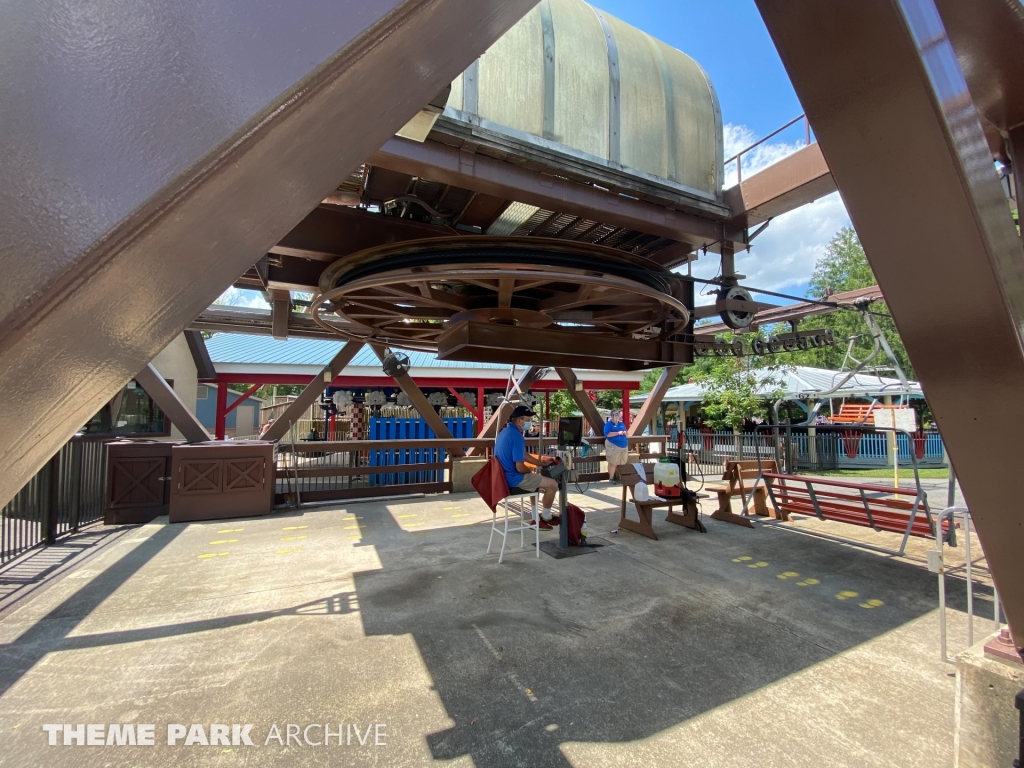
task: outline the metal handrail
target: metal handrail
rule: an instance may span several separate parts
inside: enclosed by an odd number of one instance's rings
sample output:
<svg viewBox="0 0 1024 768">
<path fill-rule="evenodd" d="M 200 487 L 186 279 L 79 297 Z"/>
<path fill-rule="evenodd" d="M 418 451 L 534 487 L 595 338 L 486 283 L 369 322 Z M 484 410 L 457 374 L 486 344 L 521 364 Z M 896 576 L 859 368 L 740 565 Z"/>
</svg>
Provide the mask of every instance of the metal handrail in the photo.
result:
<svg viewBox="0 0 1024 768">
<path fill-rule="evenodd" d="M 741 159 L 743 155 L 749 152 L 802 120 L 805 122 L 805 135 L 806 145 L 811 145 L 811 133 L 810 126 L 805 114 L 801 114 L 781 127 L 770 133 L 744 149 L 732 157 L 724 161 L 723 168 L 727 166 L 735 160 L 737 164 L 738 183 L 742 181 L 742 176 Z"/>
<path fill-rule="evenodd" d="M 940 512 L 937 518 L 940 532 L 944 521 L 948 519 L 951 533 L 951 544 L 956 544 L 952 536 L 956 516 L 961 516 L 963 523 L 963 530 L 965 545 L 965 572 L 967 592 L 968 634 L 968 648 L 974 645 L 973 575 L 973 563 L 971 555 L 971 542 L 970 535 L 971 517 L 969 509 L 964 506 L 950 506 Z M 929 557 L 929 569 L 938 574 L 939 584 L 940 640 L 940 658 L 947 663 L 955 663 L 956 659 L 947 656 L 946 608 L 945 590 L 944 537 L 939 537 L 935 563 Z M 998 594 L 993 583 L 994 623 L 994 630 L 998 632 L 1000 628 L 1000 606 Z"/>
</svg>

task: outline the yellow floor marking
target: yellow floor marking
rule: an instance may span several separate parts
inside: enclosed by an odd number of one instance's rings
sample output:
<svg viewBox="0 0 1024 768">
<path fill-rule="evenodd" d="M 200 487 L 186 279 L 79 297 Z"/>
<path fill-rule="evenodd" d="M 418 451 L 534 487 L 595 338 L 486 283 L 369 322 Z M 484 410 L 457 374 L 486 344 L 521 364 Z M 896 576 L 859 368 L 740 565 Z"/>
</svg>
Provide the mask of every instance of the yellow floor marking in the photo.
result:
<svg viewBox="0 0 1024 768">
<path fill-rule="evenodd" d="M 228 533 L 241 532 L 245 529 L 225 529 L 217 531 L 217 533 L 221 534 Z"/>
<path fill-rule="evenodd" d="M 748 565 L 748 568 L 758 568 L 765 567 L 769 565 L 769 563 L 764 561 L 761 561 Z"/>
<path fill-rule="evenodd" d="M 300 546 L 299 548 L 287 549 L 283 549 L 277 550 L 275 554 L 284 555 L 293 553 L 300 552 L 302 548 Z"/>
<path fill-rule="evenodd" d="M 741 556 L 739 557 L 733 558 L 732 562 L 740 562 L 752 560 L 752 557 L 748 556 Z"/>
<path fill-rule="evenodd" d="M 198 556 L 199 559 L 203 559 L 222 556 L 225 556 L 229 554 L 228 552 L 221 552 L 217 553 L 210 553 L 199 555 Z"/>
<path fill-rule="evenodd" d="M 877 599 L 870 599 L 865 602 L 860 604 L 860 607 L 870 609 L 882 606 L 885 603 L 881 600 Z"/>
<path fill-rule="evenodd" d="M 282 528 L 282 530 L 297 530 L 309 528 L 306 524 L 301 526 L 290 526 Z"/>
<path fill-rule="evenodd" d="M 444 511 L 448 511 L 456 509 L 460 509 L 460 507 L 458 506 L 451 506 L 449 507 L 443 507 L 442 510 Z"/>
<path fill-rule="evenodd" d="M 408 514 L 404 515 L 400 515 L 396 516 L 396 519 L 402 519 L 415 517 L 418 515 L 414 514 Z"/>
<path fill-rule="evenodd" d="M 350 539 L 360 539 L 362 538 L 361 535 L 355 534 L 357 535 L 351 535 L 347 537 Z"/>
<path fill-rule="evenodd" d="M 469 513 L 459 513 L 461 514 L 457 514 L 451 515 L 452 518 L 456 518 L 465 517 L 469 516 Z"/>
<path fill-rule="evenodd" d="M 289 541 L 302 539 L 306 538 L 306 535 L 299 535 L 297 536 L 282 537 L 280 541 Z"/>
<path fill-rule="evenodd" d="M 357 529 L 361 527 L 358 525 L 353 525 L 349 526 L 344 526 L 343 529 L 348 530 Z"/>
<path fill-rule="evenodd" d="M 777 575 L 777 578 L 783 580 L 798 577 L 799 575 L 798 573 L 789 571 L 791 572 L 785 572 Z"/>
<path fill-rule="evenodd" d="M 231 539 L 229 540 L 217 540 L 209 542 L 211 545 L 215 545 L 227 543 L 234 543 L 238 541 L 237 539 Z"/>
<path fill-rule="evenodd" d="M 799 586 L 810 586 L 819 584 L 821 582 L 818 580 L 813 578 L 809 578 L 805 580 L 796 583 Z"/>
<path fill-rule="evenodd" d="M 343 521 L 348 522 L 354 520 L 362 520 L 365 518 L 362 516 L 347 516 L 343 518 Z"/>
<path fill-rule="evenodd" d="M 834 596 L 839 600 L 845 600 L 858 597 L 858 593 L 853 591 L 842 591 Z"/>
</svg>

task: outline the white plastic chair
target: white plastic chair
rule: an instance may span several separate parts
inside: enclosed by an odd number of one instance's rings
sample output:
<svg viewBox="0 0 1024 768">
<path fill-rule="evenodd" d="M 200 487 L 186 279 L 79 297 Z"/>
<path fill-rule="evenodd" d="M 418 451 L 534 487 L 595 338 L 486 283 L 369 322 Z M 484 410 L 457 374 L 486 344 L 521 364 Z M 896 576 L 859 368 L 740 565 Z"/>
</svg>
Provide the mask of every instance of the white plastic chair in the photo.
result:
<svg viewBox="0 0 1024 768">
<path fill-rule="evenodd" d="M 503 538 L 498 563 L 502 563 L 508 535 L 517 531 L 521 533 L 521 547 L 525 547 L 525 530 L 531 530 L 535 531 L 535 540 L 536 558 L 540 557 L 539 540 L 539 519 L 538 507 L 541 491 L 514 494 L 504 498 L 502 502 L 504 509 L 503 528 L 497 516 L 496 509 L 492 512 L 492 526 L 486 553 L 490 554 L 494 534 L 497 533 Z M 513 511 L 512 521 L 520 524 L 509 528 L 510 514 L 509 507 L 511 499 L 518 512 L 518 522 Z M 530 502 L 528 507 L 526 501 Z"/>
</svg>

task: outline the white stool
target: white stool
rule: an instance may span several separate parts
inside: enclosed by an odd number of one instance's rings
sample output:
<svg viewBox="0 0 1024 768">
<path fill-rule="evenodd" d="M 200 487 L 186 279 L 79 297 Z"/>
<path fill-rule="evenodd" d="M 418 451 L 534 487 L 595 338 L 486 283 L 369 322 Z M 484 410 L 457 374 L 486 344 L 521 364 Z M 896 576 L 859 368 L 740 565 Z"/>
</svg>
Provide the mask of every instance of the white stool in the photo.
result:
<svg viewBox="0 0 1024 768">
<path fill-rule="evenodd" d="M 486 553 L 490 553 L 494 534 L 497 533 L 503 538 L 498 563 L 502 562 L 508 534 L 519 531 L 521 535 L 521 547 L 525 547 L 525 530 L 531 530 L 535 531 L 535 538 L 536 558 L 540 556 L 539 543 L 539 523 L 538 504 L 541 490 L 511 495 L 503 499 L 504 513 L 503 529 L 499 524 L 496 513 L 496 508 L 492 513 L 492 526 Z M 509 499 L 518 499 L 515 503 L 519 514 L 518 525 L 510 528 Z M 525 505 L 528 499 L 531 506 Z"/>
</svg>

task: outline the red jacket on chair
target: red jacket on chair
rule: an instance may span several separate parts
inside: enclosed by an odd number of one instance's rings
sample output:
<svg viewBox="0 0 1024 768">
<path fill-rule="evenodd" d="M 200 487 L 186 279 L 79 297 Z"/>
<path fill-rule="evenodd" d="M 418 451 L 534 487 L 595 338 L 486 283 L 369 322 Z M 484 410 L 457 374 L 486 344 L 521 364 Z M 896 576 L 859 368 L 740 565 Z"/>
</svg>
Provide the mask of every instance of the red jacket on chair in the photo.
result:
<svg viewBox="0 0 1024 768">
<path fill-rule="evenodd" d="M 498 459 L 492 455 L 488 461 L 471 479 L 471 483 L 488 506 L 493 512 L 499 503 L 510 494 L 504 470 Z"/>
</svg>

